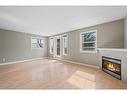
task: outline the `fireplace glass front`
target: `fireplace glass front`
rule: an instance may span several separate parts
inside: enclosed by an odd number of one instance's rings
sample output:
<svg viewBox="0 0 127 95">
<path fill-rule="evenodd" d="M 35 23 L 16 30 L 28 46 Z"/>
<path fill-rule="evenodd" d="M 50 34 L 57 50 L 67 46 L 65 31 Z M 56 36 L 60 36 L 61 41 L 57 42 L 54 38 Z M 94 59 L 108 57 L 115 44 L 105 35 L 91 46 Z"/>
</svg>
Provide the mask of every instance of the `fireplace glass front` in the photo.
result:
<svg viewBox="0 0 127 95">
<path fill-rule="evenodd" d="M 111 75 L 121 80 L 121 60 L 113 58 L 102 56 L 102 70 Z"/>
</svg>

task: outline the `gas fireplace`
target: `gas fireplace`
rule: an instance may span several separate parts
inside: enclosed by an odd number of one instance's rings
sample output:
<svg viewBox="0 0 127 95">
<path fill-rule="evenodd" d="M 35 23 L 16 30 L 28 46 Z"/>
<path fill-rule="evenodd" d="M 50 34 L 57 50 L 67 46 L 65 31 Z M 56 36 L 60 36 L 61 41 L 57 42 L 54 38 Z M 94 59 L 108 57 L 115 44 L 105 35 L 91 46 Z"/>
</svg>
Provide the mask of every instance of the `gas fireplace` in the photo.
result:
<svg viewBox="0 0 127 95">
<path fill-rule="evenodd" d="M 121 60 L 113 58 L 102 56 L 102 70 L 111 75 L 121 80 Z"/>
</svg>

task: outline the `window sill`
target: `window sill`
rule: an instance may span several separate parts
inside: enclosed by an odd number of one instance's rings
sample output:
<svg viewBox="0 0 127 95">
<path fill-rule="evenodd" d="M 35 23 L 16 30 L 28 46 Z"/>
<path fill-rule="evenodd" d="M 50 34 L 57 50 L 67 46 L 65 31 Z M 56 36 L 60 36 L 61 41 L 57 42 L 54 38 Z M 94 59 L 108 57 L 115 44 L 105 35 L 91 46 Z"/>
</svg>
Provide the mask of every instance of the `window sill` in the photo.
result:
<svg viewBox="0 0 127 95">
<path fill-rule="evenodd" d="M 80 53 L 98 53 L 98 51 L 97 50 L 93 51 L 82 51 L 81 49 Z"/>
<path fill-rule="evenodd" d="M 64 56 L 68 56 L 68 54 L 63 54 Z"/>
</svg>

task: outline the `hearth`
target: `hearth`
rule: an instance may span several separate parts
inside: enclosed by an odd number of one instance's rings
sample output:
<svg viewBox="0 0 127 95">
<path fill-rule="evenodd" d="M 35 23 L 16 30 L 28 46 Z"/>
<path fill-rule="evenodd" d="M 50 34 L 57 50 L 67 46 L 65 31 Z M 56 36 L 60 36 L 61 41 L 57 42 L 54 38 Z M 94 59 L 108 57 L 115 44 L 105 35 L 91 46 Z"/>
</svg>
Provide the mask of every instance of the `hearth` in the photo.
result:
<svg viewBox="0 0 127 95">
<path fill-rule="evenodd" d="M 102 56 L 102 70 L 111 75 L 121 80 L 121 60 L 113 58 Z"/>
</svg>

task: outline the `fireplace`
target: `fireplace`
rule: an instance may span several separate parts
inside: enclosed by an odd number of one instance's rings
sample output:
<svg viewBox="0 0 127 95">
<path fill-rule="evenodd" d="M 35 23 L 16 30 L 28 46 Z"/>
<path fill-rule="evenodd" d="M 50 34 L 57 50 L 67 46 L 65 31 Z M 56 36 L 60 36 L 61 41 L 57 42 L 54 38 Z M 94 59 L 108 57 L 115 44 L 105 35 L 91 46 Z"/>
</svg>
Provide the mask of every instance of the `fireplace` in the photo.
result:
<svg viewBox="0 0 127 95">
<path fill-rule="evenodd" d="M 121 79 L 121 60 L 113 58 L 102 56 L 102 70 L 111 75 L 119 79 L 120 81 Z"/>
</svg>

